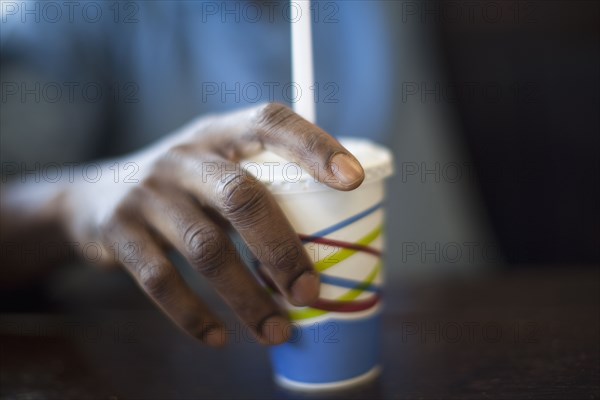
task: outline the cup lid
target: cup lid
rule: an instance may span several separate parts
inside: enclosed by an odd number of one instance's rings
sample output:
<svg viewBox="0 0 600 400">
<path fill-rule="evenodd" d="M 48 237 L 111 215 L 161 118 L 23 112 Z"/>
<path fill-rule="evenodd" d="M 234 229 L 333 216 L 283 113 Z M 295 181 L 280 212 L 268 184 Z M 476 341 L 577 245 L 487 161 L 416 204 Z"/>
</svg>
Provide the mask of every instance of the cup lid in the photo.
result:
<svg viewBox="0 0 600 400">
<path fill-rule="evenodd" d="M 324 190 L 328 187 L 319 182 L 308 172 L 301 169 L 298 164 L 283 158 L 269 151 L 264 151 L 241 162 L 242 167 L 264 184 L 274 193 L 303 191 Z M 338 138 L 341 144 L 353 154 L 361 164 L 365 172 L 365 179 L 363 184 L 383 179 L 393 174 L 394 170 L 392 154 L 390 150 L 367 139 L 347 138 Z"/>
</svg>

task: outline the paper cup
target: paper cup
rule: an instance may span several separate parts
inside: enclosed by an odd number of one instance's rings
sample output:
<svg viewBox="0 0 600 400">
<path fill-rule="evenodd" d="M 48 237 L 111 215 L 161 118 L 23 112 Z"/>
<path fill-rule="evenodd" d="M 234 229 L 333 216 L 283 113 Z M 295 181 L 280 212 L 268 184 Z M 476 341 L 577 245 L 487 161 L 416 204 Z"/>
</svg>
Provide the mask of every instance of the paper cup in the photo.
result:
<svg viewBox="0 0 600 400">
<path fill-rule="evenodd" d="M 295 164 L 268 152 L 263 153 L 243 164 L 245 168 L 268 186 L 294 228 L 300 236 L 321 277 L 321 288 L 319 301 L 311 307 L 294 307 L 278 295 L 278 299 L 288 309 L 293 325 L 292 337 L 287 343 L 271 348 L 271 356 L 276 382 L 284 387 L 303 390 L 318 390 L 344 388 L 367 381 L 377 376 L 381 368 L 379 359 L 381 296 L 383 278 L 382 265 L 384 210 L 384 179 L 393 173 L 392 154 L 385 148 L 366 140 L 341 139 L 342 144 L 361 162 L 366 174 L 365 182 L 357 189 L 349 192 L 335 191 L 318 182 Z"/>
</svg>

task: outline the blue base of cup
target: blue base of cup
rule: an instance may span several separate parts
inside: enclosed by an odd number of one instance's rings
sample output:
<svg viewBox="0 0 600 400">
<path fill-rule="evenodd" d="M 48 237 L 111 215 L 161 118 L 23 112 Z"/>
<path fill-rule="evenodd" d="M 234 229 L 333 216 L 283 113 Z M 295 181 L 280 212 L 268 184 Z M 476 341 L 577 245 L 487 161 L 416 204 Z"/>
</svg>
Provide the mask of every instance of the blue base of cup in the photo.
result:
<svg viewBox="0 0 600 400">
<path fill-rule="evenodd" d="M 374 368 L 359 376 L 345 380 L 335 382 L 321 383 L 310 383 L 294 381 L 280 375 L 275 375 L 275 382 L 280 386 L 286 389 L 300 391 L 320 391 L 339 390 L 346 389 L 368 383 L 369 382 L 375 379 L 380 375 L 382 368 L 379 366 L 375 366 Z"/>
<path fill-rule="evenodd" d="M 379 333 L 381 316 L 378 311 L 369 316 L 358 319 L 329 319 L 295 326 L 295 330 L 289 342 L 271 348 L 271 356 L 276 381 L 282 386 L 295 389 L 308 390 L 321 390 L 339 388 L 343 388 L 363 382 L 377 376 L 380 369 Z"/>
</svg>

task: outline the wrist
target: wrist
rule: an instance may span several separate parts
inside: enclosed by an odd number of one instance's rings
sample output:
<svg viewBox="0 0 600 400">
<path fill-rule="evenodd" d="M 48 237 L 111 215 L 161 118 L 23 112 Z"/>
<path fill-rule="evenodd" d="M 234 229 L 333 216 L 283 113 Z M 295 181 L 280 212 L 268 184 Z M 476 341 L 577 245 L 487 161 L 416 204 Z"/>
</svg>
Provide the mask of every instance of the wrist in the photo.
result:
<svg viewBox="0 0 600 400">
<path fill-rule="evenodd" d="M 10 183 L 2 185 L 1 196 L 1 208 L 2 218 L 7 224 L 14 225 L 17 230 L 45 228 L 55 230 L 58 236 L 63 237 L 66 231 L 66 210 L 64 206 L 66 194 L 66 186 L 58 183 Z"/>
</svg>

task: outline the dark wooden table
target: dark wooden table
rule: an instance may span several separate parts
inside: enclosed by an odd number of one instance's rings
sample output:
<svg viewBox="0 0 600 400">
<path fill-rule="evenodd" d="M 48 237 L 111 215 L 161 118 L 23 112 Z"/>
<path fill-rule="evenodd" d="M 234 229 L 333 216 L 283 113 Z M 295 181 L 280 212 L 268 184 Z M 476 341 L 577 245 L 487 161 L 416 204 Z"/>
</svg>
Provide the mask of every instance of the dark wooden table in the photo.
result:
<svg viewBox="0 0 600 400">
<path fill-rule="evenodd" d="M 130 281 L 119 274 L 92 273 L 88 276 L 63 279 L 47 294 L 54 304 L 43 312 L 4 312 L 1 317 L 1 394 L 3 398 L 42 399 L 49 398 L 102 399 L 295 398 L 477 398 L 535 398 L 596 399 L 600 397 L 599 273 L 597 268 L 539 268 L 501 271 L 467 281 L 441 281 L 388 288 L 384 322 L 384 373 L 375 383 L 351 391 L 324 396 L 304 395 L 283 390 L 273 384 L 266 349 L 246 341 L 243 334 L 230 336 L 231 345 L 219 351 L 198 345 L 175 328 L 141 296 Z"/>
</svg>

